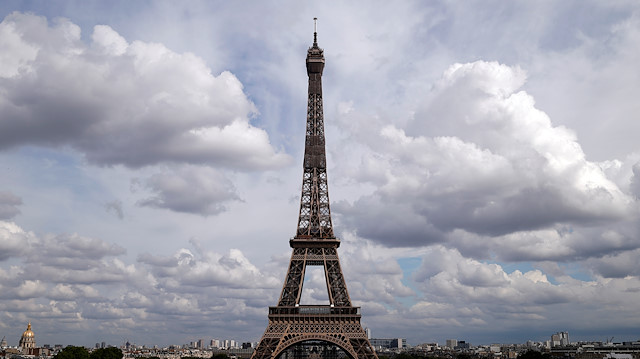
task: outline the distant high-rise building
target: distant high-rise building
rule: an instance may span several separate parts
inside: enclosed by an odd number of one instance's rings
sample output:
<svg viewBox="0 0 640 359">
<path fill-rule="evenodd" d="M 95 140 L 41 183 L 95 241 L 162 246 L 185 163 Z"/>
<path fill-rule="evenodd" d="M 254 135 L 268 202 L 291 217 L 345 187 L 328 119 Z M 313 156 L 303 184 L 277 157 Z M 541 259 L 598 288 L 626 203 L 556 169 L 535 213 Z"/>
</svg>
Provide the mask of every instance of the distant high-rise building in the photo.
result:
<svg viewBox="0 0 640 359">
<path fill-rule="evenodd" d="M 453 349 L 457 346 L 458 343 L 456 339 L 447 339 L 446 341 L 446 345 L 444 345 L 448 348 Z"/>
<path fill-rule="evenodd" d="M 104 342 L 101 342 L 101 348 L 106 348 L 106 342 L 102 341 Z"/>
<path fill-rule="evenodd" d="M 569 339 L 568 332 L 557 332 L 551 336 L 551 347 L 564 346 L 566 346 L 570 344 Z"/>
<path fill-rule="evenodd" d="M 367 327 L 364 329 L 367 337 L 367 339 L 371 339 L 371 332 L 370 328 Z"/>
<path fill-rule="evenodd" d="M 6 337 L 3 336 L 2 340 L 0 342 L 0 348 L 2 348 L 3 349 L 8 347 L 6 340 Z"/>
</svg>

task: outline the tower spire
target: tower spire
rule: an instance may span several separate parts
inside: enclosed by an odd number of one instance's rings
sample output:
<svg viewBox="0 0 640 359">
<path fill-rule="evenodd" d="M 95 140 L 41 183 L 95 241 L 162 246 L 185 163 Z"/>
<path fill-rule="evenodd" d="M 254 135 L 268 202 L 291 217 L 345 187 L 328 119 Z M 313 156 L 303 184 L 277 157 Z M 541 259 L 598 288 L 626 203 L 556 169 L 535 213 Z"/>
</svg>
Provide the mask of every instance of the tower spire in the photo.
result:
<svg viewBox="0 0 640 359">
<path fill-rule="evenodd" d="M 317 17 L 314 17 L 314 39 L 313 46 L 316 47 L 317 47 Z"/>
<path fill-rule="evenodd" d="M 306 60 L 308 79 L 308 101 L 306 127 L 305 150 L 303 168 L 303 178 L 301 200 L 297 231 L 294 240 L 312 239 L 317 240 L 335 240 L 330 211 L 326 164 L 322 88 L 322 77 L 325 61 L 323 50 L 317 46 L 317 32 L 314 32 L 314 45 L 308 49 Z"/>
</svg>

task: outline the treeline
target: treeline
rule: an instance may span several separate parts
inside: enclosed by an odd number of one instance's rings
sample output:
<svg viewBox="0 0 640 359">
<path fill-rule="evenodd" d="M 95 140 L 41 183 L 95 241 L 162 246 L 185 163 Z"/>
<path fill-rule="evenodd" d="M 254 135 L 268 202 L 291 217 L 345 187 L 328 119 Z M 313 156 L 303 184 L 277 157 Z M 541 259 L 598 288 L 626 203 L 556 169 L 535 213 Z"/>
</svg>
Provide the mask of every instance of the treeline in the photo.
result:
<svg viewBox="0 0 640 359">
<path fill-rule="evenodd" d="M 472 359 L 479 358 L 479 355 L 464 353 L 451 353 L 444 356 L 436 354 L 432 355 L 425 355 L 405 353 L 399 353 L 401 354 L 391 355 L 392 356 L 379 355 L 379 359 L 423 359 L 427 358 L 432 359 Z M 551 355 L 547 353 L 542 353 L 538 351 L 533 350 L 529 350 L 526 352 L 518 355 L 518 359 L 552 359 Z M 218 359 L 225 359 L 223 358 L 215 358 Z"/>
<path fill-rule="evenodd" d="M 123 354 L 121 349 L 113 347 L 96 349 L 89 353 L 87 349 L 83 347 L 72 346 L 68 346 L 64 348 L 53 357 L 53 359 L 123 359 Z"/>
<path fill-rule="evenodd" d="M 213 354 L 211 357 L 211 359 L 231 359 L 225 354 Z M 202 357 L 184 356 L 180 358 L 183 359 L 203 359 Z M 160 359 L 159 357 L 151 356 L 153 357 L 149 357 L 148 359 Z"/>
</svg>

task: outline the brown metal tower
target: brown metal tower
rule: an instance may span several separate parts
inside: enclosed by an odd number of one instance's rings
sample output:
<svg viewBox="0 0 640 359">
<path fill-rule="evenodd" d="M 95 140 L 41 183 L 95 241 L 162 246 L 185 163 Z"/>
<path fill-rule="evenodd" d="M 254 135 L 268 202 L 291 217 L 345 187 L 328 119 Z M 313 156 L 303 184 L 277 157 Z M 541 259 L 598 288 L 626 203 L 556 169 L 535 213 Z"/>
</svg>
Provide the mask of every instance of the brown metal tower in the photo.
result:
<svg viewBox="0 0 640 359">
<path fill-rule="evenodd" d="M 269 323 L 261 340 L 251 359 L 274 359 L 294 345 L 311 341 L 329 343 L 337 346 L 353 359 L 378 359 L 360 322 L 361 316 L 359 307 L 352 306 L 341 268 L 337 251 L 341 241 L 334 236 L 330 212 L 326 164 L 322 92 L 321 78 L 325 62 L 323 51 L 317 44 L 317 31 L 314 31 L 314 45 L 308 49 L 306 64 L 309 80 L 303 179 L 300 209 L 296 236 L 290 240 L 290 245 L 293 249 L 290 263 L 277 307 L 269 307 Z M 323 266 L 329 298 L 329 305 L 299 305 L 306 266 Z"/>
</svg>

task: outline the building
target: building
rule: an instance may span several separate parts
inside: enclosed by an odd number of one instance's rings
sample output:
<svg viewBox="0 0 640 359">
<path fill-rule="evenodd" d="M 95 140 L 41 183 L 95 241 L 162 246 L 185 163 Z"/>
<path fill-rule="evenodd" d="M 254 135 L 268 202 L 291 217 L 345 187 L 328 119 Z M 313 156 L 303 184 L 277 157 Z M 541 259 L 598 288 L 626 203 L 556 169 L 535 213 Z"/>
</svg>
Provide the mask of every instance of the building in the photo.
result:
<svg viewBox="0 0 640 359">
<path fill-rule="evenodd" d="M 447 338 L 445 347 L 452 349 L 456 348 L 458 344 L 458 341 L 455 339 L 448 339 Z"/>
<path fill-rule="evenodd" d="M 423 343 L 416 346 L 416 348 L 420 349 L 424 351 L 435 351 L 440 349 L 440 348 L 437 342 L 434 342 L 430 343 Z"/>
<path fill-rule="evenodd" d="M 371 338 L 370 341 L 372 347 L 377 350 L 382 349 L 406 349 L 407 347 L 406 338 Z"/>
<path fill-rule="evenodd" d="M 26 331 L 24 331 L 19 342 L 19 347 L 23 349 L 29 349 L 36 348 L 35 334 L 34 333 L 31 328 L 31 324 L 29 321 Z"/>
<path fill-rule="evenodd" d="M 557 332 L 551 336 L 551 347 L 566 346 L 570 345 L 569 339 L 568 332 Z"/>
</svg>

